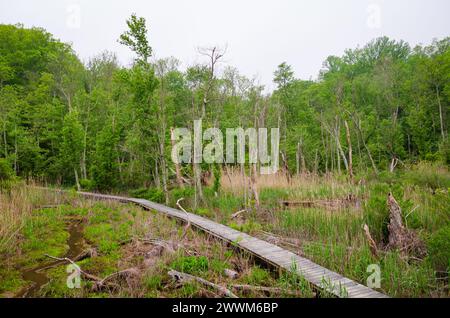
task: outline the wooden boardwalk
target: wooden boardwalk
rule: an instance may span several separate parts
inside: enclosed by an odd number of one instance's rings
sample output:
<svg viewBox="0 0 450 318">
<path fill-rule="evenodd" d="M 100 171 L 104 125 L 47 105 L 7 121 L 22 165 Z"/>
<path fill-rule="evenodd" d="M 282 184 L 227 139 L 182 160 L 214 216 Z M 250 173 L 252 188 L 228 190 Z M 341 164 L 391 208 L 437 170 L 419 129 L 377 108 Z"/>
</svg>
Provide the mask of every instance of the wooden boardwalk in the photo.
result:
<svg viewBox="0 0 450 318">
<path fill-rule="evenodd" d="M 290 271 L 295 271 L 315 286 L 332 294 L 338 297 L 359 298 L 387 298 L 388 296 L 353 281 L 293 253 L 280 247 L 231 228 L 194 214 L 185 212 L 156 203 L 147 200 L 84 192 L 77 192 L 82 196 L 93 199 L 106 200 L 113 200 L 128 203 L 134 203 L 146 209 L 153 210 L 166 214 L 167 216 L 179 219 L 185 222 L 190 221 L 192 225 L 215 237 L 228 242 L 250 253 L 266 262 L 271 264 L 276 267 Z"/>
</svg>

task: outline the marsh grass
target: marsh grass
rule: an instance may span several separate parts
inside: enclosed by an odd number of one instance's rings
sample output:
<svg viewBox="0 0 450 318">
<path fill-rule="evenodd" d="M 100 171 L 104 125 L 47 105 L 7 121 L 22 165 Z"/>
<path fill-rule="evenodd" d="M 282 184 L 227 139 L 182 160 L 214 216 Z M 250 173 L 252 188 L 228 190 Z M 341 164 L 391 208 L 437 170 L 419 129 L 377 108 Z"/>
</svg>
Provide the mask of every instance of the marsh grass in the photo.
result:
<svg viewBox="0 0 450 318">
<path fill-rule="evenodd" d="M 299 246 L 284 246 L 324 266 L 359 282 L 365 284 L 368 277 L 367 266 L 371 264 L 380 264 L 382 278 L 381 291 L 395 297 L 448 297 L 448 266 L 450 266 L 450 256 L 444 251 L 449 243 L 448 228 L 450 224 L 450 199 L 449 194 L 450 174 L 448 168 L 434 164 L 422 163 L 415 166 L 411 166 L 392 174 L 384 172 L 379 175 L 359 175 L 356 183 L 350 183 L 345 177 L 334 175 L 319 176 L 309 175 L 293 177 L 291 183 L 282 175 L 262 176 L 257 179 L 261 202 L 260 213 L 248 212 L 239 223 L 230 219 L 230 215 L 244 207 L 243 193 L 250 185 L 238 172 L 222 176 L 220 197 L 208 197 L 207 205 L 214 208 L 215 215 L 211 217 L 242 231 L 256 235 L 260 229 L 278 236 L 297 240 Z M 388 192 L 392 192 L 402 209 L 404 225 L 416 231 L 428 247 L 428 255 L 422 260 L 407 260 L 395 251 L 387 251 L 377 258 L 371 254 L 362 226 L 368 224 L 372 235 L 381 250 L 387 242 L 389 215 L 386 202 Z M 350 194 L 360 200 L 358 206 L 344 206 L 332 210 L 321 207 L 287 209 L 279 205 L 280 201 L 299 201 L 330 200 L 344 198 Z"/>
<path fill-rule="evenodd" d="M 179 223 L 155 212 L 145 211 L 136 206 L 108 201 L 97 202 L 83 199 L 72 193 L 65 194 L 20 186 L 15 188 L 8 194 L 2 194 L 2 202 L 11 212 L 17 234 L 10 240 L 5 243 L 0 262 L 0 297 L 11 297 L 30 282 L 23 281 L 19 268 L 32 268 L 48 263 L 45 254 L 61 257 L 67 253 L 68 229 L 65 222 L 68 218 L 83 221 L 84 244 L 86 248 L 95 248 L 96 254 L 77 263 L 86 272 L 99 277 L 103 277 L 127 268 L 139 268 L 140 278 L 132 282 L 118 281 L 117 287 L 109 290 L 92 290 L 92 282 L 82 279 L 81 289 L 69 289 L 66 285 L 67 275 L 65 266 L 58 266 L 44 270 L 50 281 L 39 290 L 37 297 L 217 297 L 216 291 L 194 282 L 179 285 L 167 274 L 170 269 L 175 269 L 196 275 L 215 283 L 226 286 L 234 283 L 249 282 L 260 283 L 268 286 L 281 284 L 282 279 L 269 269 L 257 267 L 251 257 L 244 253 L 238 253 L 222 242 L 190 228 L 185 238 L 181 241 L 181 227 Z M 154 239 L 176 243 L 179 247 L 172 252 L 165 250 L 149 259 L 145 257 L 156 246 L 144 242 Z M 227 268 L 237 271 L 240 275 L 237 281 L 227 277 L 223 271 Z M 271 296 L 261 292 L 250 294 L 238 294 L 243 297 L 264 297 Z M 298 287 L 288 282 L 286 286 L 291 290 Z"/>
<path fill-rule="evenodd" d="M 381 269 L 381 291 L 395 297 L 449 297 L 448 274 L 450 259 L 448 253 L 450 217 L 450 200 L 447 186 L 450 176 L 447 168 L 425 164 L 393 174 L 360 175 L 356 183 L 350 183 L 345 177 L 333 175 L 321 176 L 295 176 L 290 184 L 282 175 L 258 178 L 261 204 L 259 209 L 246 205 L 243 199 L 244 187 L 248 187 L 248 180 L 243 180 L 240 174 L 230 174 L 231 184 L 227 176 L 222 175 L 221 186 L 218 197 L 209 188 L 205 188 L 205 205 L 193 209 L 195 191 L 189 187 L 171 190 L 169 197 L 172 207 L 180 197 L 184 197 L 183 205 L 187 210 L 256 236 L 264 231 L 298 243 L 283 246 L 323 266 L 364 284 L 370 274 L 366 271 L 369 264 L 378 264 Z M 0 252 L 3 258 L 0 262 L 0 292 L 5 296 L 25 284 L 15 266 L 29 266 L 41 262 L 43 253 L 54 253 L 60 256 L 65 252 L 67 235 L 63 223 L 65 217 L 78 217 L 85 220 L 85 238 L 88 244 L 96 248 L 100 255 L 79 262 L 82 268 L 93 274 L 104 276 L 131 266 L 141 266 L 148 247 L 136 243 L 136 238 L 156 238 L 169 241 L 178 241 L 183 232 L 179 223 L 154 212 L 143 211 L 135 206 L 106 201 L 96 202 L 81 199 L 73 193 L 64 194 L 25 187 L 21 184 L 0 193 Z M 256 265 L 248 255 L 234 252 L 222 243 L 191 229 L 183 242 L 183 246 L 174 253 L 164 253 L 155 259 L 152 265 L 142 273 L 142 278 L 134 288 L 123 285 L 119 290 L 92 292 L 87 281 L 81 291 L 73 292 L 65 288 L 66 273 L 60 268 L 51 269 L 47 275 L 52 279 L 40 292 L 43 297 L 215 297 L 215 292 L 194 282 L 179 286 L 166 274 L 171 268 L 182 269 L 221 285 L 235 283 L 274 286 L 301 291 L 306 298 L 312 295 L 311 286 L 300 277 L 287 273 L 278 274 Z M 427 246 L 428 254 L 423 260 L 403 258 L 397 251 L 383 251 L 387 240 L 387 226 L 389 217 L 386 200 L 388 192 L 393 193 L 402 209 L 404 225 L 418 233 Z M 295 201 L 333 200 L 345 198 L 350 194 L 359 199 L 359 204 L 329 209 L 318 206 L 310 208 L 300 207 L 288 209 L 280 205 L 280 200 Z M 378 258 L 371 254 L 362 227 L 368 223 L 372 235 L 382 252 Z M 235 282 L 223 275 L 224 268 L 232 268 L 241 274 Z M 246 208 L 246 212 L 239 219 L 230 219 L 232 214 Z M 267 296 L 260 293 L 241 295 L 257 297 Z M 45 205 L 58 205 L 50 209 L 39 209 Z"/>
</svg>

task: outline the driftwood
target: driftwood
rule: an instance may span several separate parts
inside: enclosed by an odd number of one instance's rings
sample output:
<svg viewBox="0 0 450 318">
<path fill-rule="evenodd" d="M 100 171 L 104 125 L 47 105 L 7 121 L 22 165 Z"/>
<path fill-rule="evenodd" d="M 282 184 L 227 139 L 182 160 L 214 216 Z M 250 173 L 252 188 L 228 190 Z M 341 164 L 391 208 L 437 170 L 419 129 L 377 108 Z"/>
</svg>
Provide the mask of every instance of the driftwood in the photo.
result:
<svg viewBox="0 0 450 318">
<path fill-rule="evenodd" d="M 390 213 L 388 228 L 389 234 L 388 249 L 395 249 L 399 250 L 401 254 L 405 256 L 410 254 L 421 257 L 425 256 L 426 252 L 424 243 L 420 239 L 414 231 L 408 229 L 403 225 L 401 208 L 391 193 L 389 193 L 387 203 Z"/>
<path fill-rule="evenodd" d="M 77 267 L 81 275 L 82 275 L 89 280 L 94 281 L 92 288 L 94 290 L 98 290 L 102 289 L 106 287 L 117 287 L 117 285 L 109 282 L 113 277 L 127 278 L 139 276 L 140 274 L 139 270 L 135 268 L 131 268 L 116 272 L 109 275 L 104 278 L 101 278 L 83 271 L 76 263 L 75 260 L 65 257 L 61 258 L 45 254 L 45 256 L 58 261 L 70 263 Z"/>
<path fill-rule="evenodd" d="M 363 228 L 369 245 L 370 250 L 373 256 L 378 257 L 379 251 L 378 253 L 378 248 L 370 233 L 369 228 L 367 224 L 364 224 Z"/>
<path fill-rule="evenodd" d="M 87 279 L 95 281 L 101 281 L 102 279 L 94 275 L 88 273 L 82 270 L 75 262 L 75 261 L 70 259 L 66 257 L 62 258 L 57 257 L 46 254 L 45 255 L 45 256 L 53 259 L 58 260 L 56 261 L 68 262 L 72 264 L 78 268 L 80 272 L 80 274 L 83 274 Z"/>
<path fill-rule="evenodd" d="M 60 266 L 62 263 L 67 262 L 75 262 L 83 260 L 87 258 L 93 257 L 97 257 L 97 253 L 96 249 L 91 248 L 93 249 L 88 249 L 83 251 L 74 258 L 73 259 L 63 258 L 59 258 L 45 254 L 48 257 L 56 260 L 60 262 L 58 262 L 45 267 L 40 268 L 39 271 L 47 270 L 53 268 Z"/>
<path fill-rule="evenodd" d="M 177 270 L 170 270 L 168 273 L 172 278 L 181 283 L 196 281 L 205 286 L 206 286 L 210 287 L 219 292 L 221 296 L 225 296 L 231 298 L 238 298 L 237 296 L 228 289 L 222 286 L 215 284 L 204 279 L 199 277 L 184 273 L 176 271 Z"/>
</svg>

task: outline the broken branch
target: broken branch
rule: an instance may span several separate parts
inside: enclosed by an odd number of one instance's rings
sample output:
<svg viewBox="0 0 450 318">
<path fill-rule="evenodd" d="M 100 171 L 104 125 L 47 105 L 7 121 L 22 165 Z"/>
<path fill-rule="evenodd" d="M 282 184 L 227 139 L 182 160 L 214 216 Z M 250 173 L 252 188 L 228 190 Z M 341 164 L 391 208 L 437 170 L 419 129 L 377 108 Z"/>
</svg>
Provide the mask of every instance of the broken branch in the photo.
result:
<svg viewBox="0 0 450 318">
<path fill-rule="evenodd" d="M 231 215 L 231 218 L 234 219 L 241 215 L 242 213 L 246 212 L 245 208 L 244 210 L 239 211 Z"/>
<path fill-rule="evenodd" d="M 176 205 L 186 214 L 187 222 L 186 226 L 185 226 L 183 234 L 181 238 L 183 240 L 187 234 L 187 232 L 191 225 L 188 212 L 182 207 L 180 203 L 185 198 L 181 198 L 177 200 Z"/>
</svg>

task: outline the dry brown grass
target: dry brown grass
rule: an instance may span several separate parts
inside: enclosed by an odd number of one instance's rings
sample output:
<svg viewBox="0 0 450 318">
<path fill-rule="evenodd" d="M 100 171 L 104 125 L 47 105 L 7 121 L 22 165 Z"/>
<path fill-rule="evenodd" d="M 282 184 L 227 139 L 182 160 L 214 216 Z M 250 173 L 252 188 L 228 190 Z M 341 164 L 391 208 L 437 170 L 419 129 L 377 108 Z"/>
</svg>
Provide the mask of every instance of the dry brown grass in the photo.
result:
<svg viewBox="0 0 450 318">
<path fill-rule="evenodd" d="M 29 186 L 19 183 L 11 188 L 9 191 L 0 191 L 0 253 L 11 251 L 16 246 L 17 241 L 20 237 L 20 232 L 31 212 L 36 208 L 46 205 L 53 205 L 60 204 L 61 200 L 66 200 L 65 196 L 51 191 L 45 191 L 36 187 Z"/>
<path fill-rule="evenodd" d="M 360 194 L 363 188 L 363 184 L 354 185 L 331 174 L 321 176 L 313 174 L 309 174 L 293 175 L 289 181 L 284 173 L 278 172 L 277 174 L 269 175 L 259 175 L 256 179 L 258 189 L 287 190 L 289 191 L 289 197 L 293 199 L 313 199 L 317 198 L 338 199 L 345 197 L 349 194 Z M 226 191 L 236 194 L 241 194 L 245 189 L 249 189 L 250 183 L 250 179 L 248 175 L 243 176 L 239 169 L 230 169 L 228 175 L 224 170 L 221 179 L 221 187 Z M 326 189 L 326 193 L 319 193 L 321 189 Z"/>
<path fill-rule="evenodd" d="M 19 233 L 25 223 L 26 219 L 30 214 L 33 208 L 32 200 L 24 199 L 30 197 L 30 192 L 28 188 L 22 187 L 15 187 L 8 193 L 0 192 L 0 251 L 1 253 L 7 250 L 9 246 L 14 246 Z"/>
<path fill-rule="evenodd" d="M 193 260 L 200 258 L 207 259 L 207 269 L 192 273 L 220 286 L 255 284 L 265 287 L 286 284 L 267 269 L 256 268 L 252 257 L 245 253 L 233 253 L 227 244 L 191 227 L 183 236 L 184 228 L 180 223 L 161 214 L 145 211 L 136 206 L 112 201 L 95 201 L 84 199 L 70 192 L 50 191 L 33 187 L 26 187 L 22 184 L 1 195 L 2 246 L 7 253 L 0 253 L 4 257 L 2 265 L 9 266 L 3 277 L 0 285 L 20 276 L 18 268 L 14 266 L 21 259 L 26 257 L 36 250 L 24 251 L 19 247 L 30 240 L 22 235 L 28 227 L 30 220 L 43 217 L 52 210 L 56 211 L 55 218 L 76 217 L 82 220 L 85 236 L 86 249 L 96 251 L 90 257 L 79 262 L 80 268 L 94 277 L 106 278 L 113 272 L 129 272 L 133 274 L 126 277 L 118 275 L 107 281 L 111 283 L 106 289 L 95 289 L 86 284 L 79 290 L 67 290 L 66 285 L 67 273 L 60 267 L 49 268 L 46 272 L 49 282 L 38 292 L 37 297 L 89 297 L 93 296 L 112 297 L 220 297 L 219 293 L 215 290 L 194 282 L 185 285 L 173 280 L 167 272 L 172 268 L 178 270 L 181 265 L 191 268 Z M 257 291 L 249 294 L 243 291 L 235 291 L 241 297 L 262 297 L 271 296 L 269 292 Z M 225 267 L 238 273 L 238 278 L 231 278 L 224 274 Z M 27 282 L 16 282 L 11 291 L 20 290 Z M 107 229 L 112 227 L 116 233 L 126 234 L 127 240 L 121 235 L 115 236 Z M 294 289 L 298 286 L 288 283 L 288 289 Z M 94 235 L 88 235 L 89 227 Z M 105 246 L 114 248 L 104 250 Z M 12 296 L 16 293 L 2 294 Z M 304 297 L 310 297 L 309 291 Z M 122 227 L 126 224 L 131 227 Z"/>
</svg>

